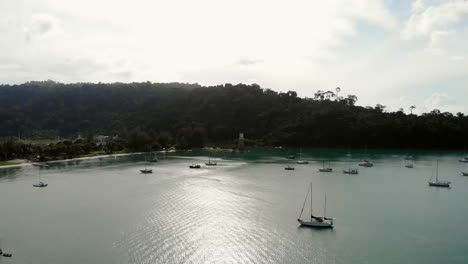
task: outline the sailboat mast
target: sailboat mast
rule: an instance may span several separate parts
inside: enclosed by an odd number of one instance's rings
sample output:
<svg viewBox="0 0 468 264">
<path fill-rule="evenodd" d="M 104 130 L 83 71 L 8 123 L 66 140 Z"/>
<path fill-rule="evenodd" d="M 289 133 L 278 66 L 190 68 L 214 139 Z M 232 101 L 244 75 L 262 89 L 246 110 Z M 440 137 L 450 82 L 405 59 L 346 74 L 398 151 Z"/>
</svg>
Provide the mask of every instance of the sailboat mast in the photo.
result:
<svg viewBox="0 0 468 264">
<path fill-rule="evenodd" d="M 298 218 L 299 220 L 301 217 L 303 212 L 307 199 L 307 198 L 309 194 L 309 191 L 311 190 L 308 189 L 304 202 L 302 207 L 301 212 Z"/>
<path fill-rule="evenodd" d="M 436 166 L 436 182 L 438 182 L 438 161 L 437 159 Z"/>
<path fill-rule="evenodd" d="M 326 216 L 326 204 L 327 198 L 326 200 L 326 195 L 325 193 L 325 197 L 324 208 L 324 219 Z"/>
<path fill-rule="evenodd" d="M 310 183 L 310 201 L 311 199 L 310 203 L 311 221 L 312 219 L 313 214 L 312 203 L 312 183 Z"/>
</svg>

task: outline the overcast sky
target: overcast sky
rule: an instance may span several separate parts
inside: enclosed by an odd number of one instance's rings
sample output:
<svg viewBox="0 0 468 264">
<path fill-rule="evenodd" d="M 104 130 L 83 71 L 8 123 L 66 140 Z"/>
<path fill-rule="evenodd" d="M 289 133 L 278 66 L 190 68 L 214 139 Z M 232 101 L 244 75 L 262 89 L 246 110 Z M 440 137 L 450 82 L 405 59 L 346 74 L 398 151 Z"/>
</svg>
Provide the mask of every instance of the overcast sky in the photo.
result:
<svg viewBox="0 0 468 264">
<path fill-rule="evenodd" d="M 312 97 L 316 90 L 330 90 L 340 86 L 343 94 L 356 94 L 359 99 L 358 104 L 373 106 L 378 103 L 387 105 L 389 110 L 404 108 L 406 112 L 413 103 L 418 113 L 438 108 L 443 111 L 468 113 L 468 0 L 329 0 L 325 1 L 301 0 L 163 0 L 74 0 L 0 0 L 0 83 L 16 84 L 32 80 L 53 80 L 61 82 L 124 82 L 141 81 L 164 82 L 195 82 L 205 85 L 229 83 L 253 83 L 279 91 L 296 90 L 299 95 Z"/>
</svg>

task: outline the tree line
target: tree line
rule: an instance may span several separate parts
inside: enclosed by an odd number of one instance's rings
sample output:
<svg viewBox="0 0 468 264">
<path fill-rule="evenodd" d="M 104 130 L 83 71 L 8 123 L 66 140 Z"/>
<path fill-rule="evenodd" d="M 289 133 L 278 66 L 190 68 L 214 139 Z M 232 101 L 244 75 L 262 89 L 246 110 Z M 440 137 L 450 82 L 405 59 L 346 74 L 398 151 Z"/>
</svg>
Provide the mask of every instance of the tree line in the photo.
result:
<svg viewBox="0 0 468 264">
<path fill-rule="evenodd" d="M 50 81 L 39 82 L 29 82 L 18 85 L 0 85 L 0 137 L 4 138 L 3 144 L 17 138 L 65 138 L 71 140 L 79 135 L 118 135 L 120 141 L 116 143 L 120 148 L 133 151 L 152 150 L 168 147 L 191 148 L 213 144 L 233 146 L 239 132 L 244 132 L 249 144 L 268 146 L 341 147 L 440 148 L 462 148 L 467 145 L 468 117 L 461 113 L 455 115 L 435 109 L 427 113 L 416 115 L 401 110 L 392 112 L 385 110 L 385 106 L 377 104 L 373 107 L 356 106 L 358 98 L 353 95 L 341 96 L 339 88 L 334 91 L 317 91 L 312 98 L 300 98 L 295 91 L 279 92 L 262 88 L 258 85 L 228 84 L 214 86 L 180 83 L 82 83 L 66 84 Z"/>
</svg>

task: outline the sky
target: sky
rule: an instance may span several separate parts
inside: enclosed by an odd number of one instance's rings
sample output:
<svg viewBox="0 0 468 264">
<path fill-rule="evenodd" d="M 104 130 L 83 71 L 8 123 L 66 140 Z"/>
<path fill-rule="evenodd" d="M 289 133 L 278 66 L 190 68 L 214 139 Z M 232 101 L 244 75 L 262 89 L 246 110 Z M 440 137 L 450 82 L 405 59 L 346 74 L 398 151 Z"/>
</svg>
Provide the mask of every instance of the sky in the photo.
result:
<svg viewBox="0 0 468 264">
<path fill-rule="evenodd" d="M 278 91 L 295 90 L 301 97 L 312 97 L 317 90 L 333 90 L 340 86 L 342 95 L 352 94 L 358 97 L 358 105 L 367 106 L 386 105 L 389 112 L 403 108 L 408 114 L 410 105 L 416 105 L 415 114 L 437 109 L 454 113 L 461 112 L 468 114 L 468 1 L 462 0 L 286 0 L 134 0 L 130 1 L 110 0 L 0 0 L 0 84 L 19 84 L 29 81 L 52 80 L 60 82 L 185 82 L 206 85 L 252 83 Z"/>
</svg>

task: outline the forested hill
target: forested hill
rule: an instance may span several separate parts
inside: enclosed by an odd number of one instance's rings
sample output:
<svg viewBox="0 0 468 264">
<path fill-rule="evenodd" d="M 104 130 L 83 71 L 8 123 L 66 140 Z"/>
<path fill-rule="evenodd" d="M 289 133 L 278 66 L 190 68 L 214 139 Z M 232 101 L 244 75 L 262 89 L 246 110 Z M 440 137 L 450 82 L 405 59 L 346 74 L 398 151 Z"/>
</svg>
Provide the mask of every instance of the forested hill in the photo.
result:
<svg viewBox="0 0 468 264">
<path fill-rule="evenodd" d="M 195 84 L 169 83 L 130 83 L 94 84 L 88 83 L 66 84 L 48 81 L 44 82 L 30 82 L 19 85 L 0 85 L 0 137 L 17 136 L 32 138 L 74 137 L 78 134 L 117 134 L 123 138 L 136 134 L 157 141 L 162 145 L 181 144 L 188 147 L 205 143 L 230 143 L 242 131 L 252 143 L 267 145 L 300 146 L 385 147 L 462 148 L 468 144 L 468 117 L 460 113 L 455 115 L 434 110 L 419 116 L 397 112 L 386 112 L 384 106 L 366 107 L 354 106 L 357 98 L 352 95 L 342 97 L 332 92 L 317 91 L 314 98 L 299 98 L 295 92 L 280 93 L 254 85 L 225 85 L 206 87 Z"/>
</svg>

